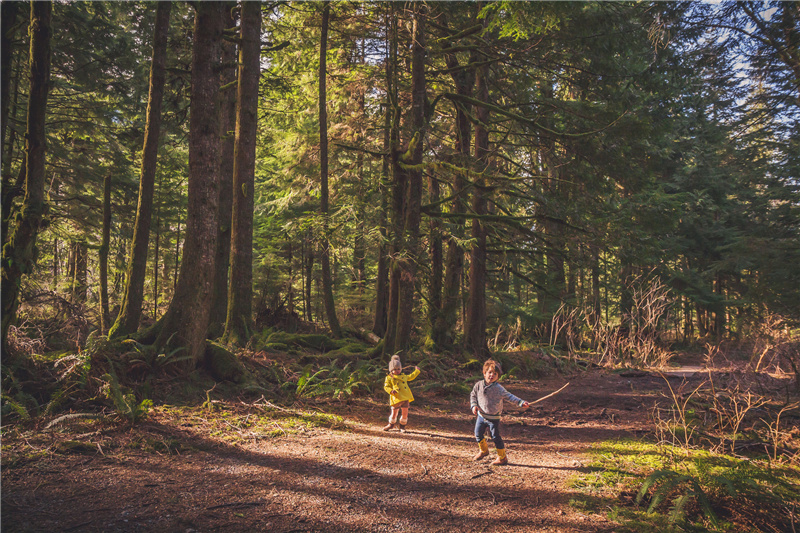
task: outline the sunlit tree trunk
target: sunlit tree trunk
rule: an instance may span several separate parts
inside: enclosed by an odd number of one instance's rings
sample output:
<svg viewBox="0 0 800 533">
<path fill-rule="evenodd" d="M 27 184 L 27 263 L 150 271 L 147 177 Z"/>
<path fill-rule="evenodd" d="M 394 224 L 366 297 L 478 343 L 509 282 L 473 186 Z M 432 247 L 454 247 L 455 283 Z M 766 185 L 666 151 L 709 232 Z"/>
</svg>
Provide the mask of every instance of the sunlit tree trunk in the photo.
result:
<svg viewBox="0 0 800 533">
<path fill-rule="evenodd" d="M 19 303 L 20 284 L 23 276 L 31 272 L 37 257 L 36 242 L 46 207 L 44 192 L 46 143 L 45 124 L 47 101 L 50 78 L 50 52 L 52 4 L 48 2 L 31 2 L 30 41 L 30 84 L 28 96 L 25 194 L 19 218 L 7 243 L 3 243 L 1 300 L 2 304 L 2 353 L 7 354 L 7 335 L 9 327 L 15 319 Z"/>
<path fill-rule="evenodd" d="M 188 205 L 183 256 L 174 296 L 164 316 L 155 343 L 157 348 L 173 351 L 181 347 L 189 360 L 188 367 L 193 368 L 203 356 L 213 290 L 214 264 L 217 249 L 219 182 L 219 126 L 218 103 L 219 77 L 218 72 L 223 25 L 222 4 L 218 2 L 196 2 L 195 7 L 194 40 L 192 54 L 192 79 L 189 136 L 189 164 Z"/>
<path fill-rule="evenodd" d="M 231 239 L 235 134 L 237 81 L 237 56 L 235 43 L 225 40 L 222 46 L 222 70 L 220 76 L 221 89 L 220 96 L 220 128 L 221 146 L 220 169 L 219 210 L 220 222 L 219 226 L 214 285 L 214 293 L 209 326 L 209 338 L 215 338 L 223 335 L 227 316 Z M 236 7 L 236 2 L 226 2 L 224 7 L 225 29 L 234 29 L 236 24 L 233 14 Z"/>
<path fill-rule="evenodd" d="M 319 77 L 319 106 L 320 140 L 320 175 L 321 181 L 320 210 L 322 218 L 323 234 L 320 243 L 320 256 L 322 272 L 323 297 L 325 312 L 332 335 L 337 338 L 341 336 L 341 330 L 336 314 L 332 286 L 328 232 L 329 193 L 328 188 L 328 142 L 327 119 L 327 100 L 326 79 L 327 63 L 326 59 L 327 49 L 328 29 L 330 14 L 330 2 L 325 1 L 323 6 L 320 48 Z"/>
<path fill-rule="evenodd" d="M 304 285 L 305 291 L 304 297 L 305 317 L 307 321 L 313 321 L 314 317 L 312 302 L 313 268 L 315 258 L 314 247 L 311 230 L 309 229 L 306 233 L 304 241 L 305 255 Z"/>
<path fill-rule="evenodd" d="M 137 330 L 142 312 L 144 289 L 152 212 L 161 120 L 161 110 L 166 69 L 166 53 L 171 1 L 157 2 L 153 49 L 151 65 L 149 96 L 140 176 L 139 197 L 125 289 L 120 312 L 109 332 L 109 337 L 115 337 L 129 335 Z"/>
<path fill-rule="evenodd" d="M 410 119 L 412 136 L 409 141 L 407 151 L 401 159 L 401 164 L 412 165 L 407 172 L 407 179 L 405 191 L 403 244 L 402 257 L 399 263 L 401 269 L 398 299 L 397 334 L 396 349 L 406 350 L 411 345 L 411 333 L 414 325 L 413 314 L 420 245 L 420 230 L 421 212 L 423 147 L 425 136 L 426 89 L 425 70 L 426 41 L 425 30 L 426 6 L 421 3 L 415 3 L 412 33 L 412 55 L 411 64 L 412 86 L 412 98 Z"/>
<path fill-rule="evenodd" d="M 472 210 L 475 216 L 472 222 L 472 236 L 474 243 L 470 251 L 469 292 L 464 329 L 465 348 L 480 356 L 488 353 L 486 334 L 486 307 L 485 296 L 487 251 L 486 246 L 486 232 L 481 216 L 487 213 L 487 202 L 483 178 L 476 178 L 475 188 L 472 199 Z M 474 156 L 479 166 L 479 171 L 484 171 L 488 166 L 489 144 L 489 110 L 484 106 L 476 105 L 476 116 Z M 484 65 L 477 69 L 475 93 L 478 100 L 488 103 L 488 68 Z"/>
<path fill-rule="evenodd" d="M 387 323 L 383 349 L 384 355 L 393 355 L 395 350 L 400 274 L 400 270 L 397 259 L 401 249 L 401 239 L 403 232 L 404 193 L 406 177 L 405 173 L 398 163 L 398 159 L 400 155 L 400 118 L 401 114 L 398 99 L 398 23 L 395 3 L 389 3 L 390 14 L 388 47 L 389 51 L 387 78 L 387 91 L 389 98 L 389 109 L 391 113 L 389 135 L 389 159 L 391 171 L 391 258 L 388 265 L 389 279 L 387 310 Z"/>
<path fill-rule="evenodd" d="M 110 326 L 110 317 L 108 293 L 108 260 L 110 245 L 111 205 L 111 175 L 107 174 L 104 178 L 103 197 L 103 206 L 102 237 L 99 252 L 100 303 L 101 332 L 106 334 Z"/>
<path fill-rule="evenodd" d="M 445 273 L 441 306 L 441 311 L 433 329 L 433 340 L 438 344 L 452 345 L 455 341 L 456 326 L 459 316 L 461 279 L 464 261 L 464 251 L 457 241 L 463 238 L 464 222 L 458 217 L 466 211 L 463 194 L 465 185 L 462 173 L 456 172 L 453 177 L 452 193 L 454 197 L 450 210 L 452 217 L 450 225 L 450 233 L 447 237 L 447 248 L 445 260 Z M 455 163 L 458 168 L 470 168 L 470 152 L 472 141 L 472 125 L 470 121 L 471 106 L 463 101 L 455 102 L 456 122 Z M 455 86 L 457 94 L 472 98 L 475 81 L 475 67 L 461 67 L 455 53 L 445 55 L 446 62 Z M 470 56 L 470 64 L 478 62 L 474 52 Z"/>
<path fill-rule="evenodd" d="M 229 342 L 245 344 L 253 330 L 252 303 L 253 295 L 252 278 L 255 154 L 257 132 L 258 86 L 260 75 L 260 64 L 261 6 L 259 2 L 243 2 L 241 17 L 241 41 L 239 55 L 239 63 L 233 185 L 233 202 L 230 279 L 227 318 L 224 337 Z"/>
<path fill-rule="evenodd" d="M 387 327 L 388 283 L 388 255 L 389 245 L 388 241 L 387 218 L 388 204 L 387 199 L 388 189 L 387 185 L 390 181 L 390 160 L 388 155 L 391 147 L 390 140 L 391 121 L 392 111 L 390 98 L 387 93 L 387 98 L 385 114 L 383 148 L 385 154 L 382 161 L 381 181 L 379 188 L 380 203 L 379 212 L 379 223 L 380 241 L 378 249 L 376 284 L 376 296 L 372 332 L 380 337 L 385 335 Z M 390 80 L 390 71 L 389 62 L 387 56 L 387 85 Z"/>
</svg>

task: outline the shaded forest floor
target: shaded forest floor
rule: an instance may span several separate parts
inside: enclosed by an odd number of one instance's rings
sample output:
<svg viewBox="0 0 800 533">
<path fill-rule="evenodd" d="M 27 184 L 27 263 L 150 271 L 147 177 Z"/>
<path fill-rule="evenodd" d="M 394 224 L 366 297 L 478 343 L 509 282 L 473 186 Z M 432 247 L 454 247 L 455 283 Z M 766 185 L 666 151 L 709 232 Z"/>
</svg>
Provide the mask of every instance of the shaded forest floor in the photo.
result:
<svg viewBox="0 0 800 533">
<path fill-rule="evenodd" d="M 595 495 L 595 513 L 569 503 L 581 494 L 570 484 L 578 475 L 590 472 L 588 450 L 605 441 L 652 434 L 651 408 L 668 394 L 667 380 L 652 373 L 617 373 L 596 369 L 568 376 L 551 376 L 534 381 L 505 381 L 505 388 L 530 401 L 571 383 L 562 393 L 526 410 L 506 406 L 503 432 L 510 464 L 503 467 L 489 466 L 495 454 L 479 462 L 471 461 L 477 449 L 473 436 L 473 418 L 468 411 L 468 396 L 440 396 L 420 390 L 426 375 L 417 379 L 407 433 L 381 431 L 388 413 L 383 393 L 354 399 L 279 406 L 262 399 L 254 402 L 230 398 L 214 403 L 214 411 L 195 405 L 157 405 L 145 420 L 132 427 L 89 420 L 48 431 L 3 431 L 2 530 L 9 533 L 23 531 L 249 531 L 302 532 L 457 531 L 463 532 L 508 531 L 611 532 L 620 527 L 601 513 L 619 500 L 613 496 Z M 704 376 L 674 374 L 668 381 L 699 380 Z"/>
</svg>

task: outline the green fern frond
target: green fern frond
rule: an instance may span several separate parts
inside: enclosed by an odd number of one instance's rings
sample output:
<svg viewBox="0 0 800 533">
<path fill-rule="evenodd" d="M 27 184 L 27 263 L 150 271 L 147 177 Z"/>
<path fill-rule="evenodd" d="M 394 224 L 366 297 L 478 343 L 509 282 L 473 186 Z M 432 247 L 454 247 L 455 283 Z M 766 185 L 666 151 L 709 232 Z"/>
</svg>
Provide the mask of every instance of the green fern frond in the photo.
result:
<svg viewBox="0 0 800 533">
<path fill-rule="evenodd" d="M 50 429 L 51 427 L 59 425 L 79 419 L 100 419 L 106 416 L 101 413 L 71 413 L 59 417 L 53 420 L 46 425 L 44 429 Z"/>
</svg>

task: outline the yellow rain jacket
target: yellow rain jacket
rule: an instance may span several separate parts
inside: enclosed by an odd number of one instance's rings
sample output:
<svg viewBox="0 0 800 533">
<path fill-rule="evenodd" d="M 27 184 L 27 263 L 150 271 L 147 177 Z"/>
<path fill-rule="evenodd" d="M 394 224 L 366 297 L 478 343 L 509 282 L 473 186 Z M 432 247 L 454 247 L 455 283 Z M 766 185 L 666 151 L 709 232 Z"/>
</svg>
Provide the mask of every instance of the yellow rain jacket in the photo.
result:
<svg viewBox="0 0 800 533">
<path fill-rule="evenodd" d="M 388 374 L 385 379 L 384 388 L 389 395 L 389 400 L 390 406 L 395 405 L 406 400 L 410 402 L 414 401 L 413 395 L 407 383 L 407 382 L 415 379 L 420 373 L 420 369 L 416 369 L 410 374 L 401 374 L 396 376 L 391 374 Z M 393 390 L 398 392 L 397 396 L 390 394 Z"/>
</svg>

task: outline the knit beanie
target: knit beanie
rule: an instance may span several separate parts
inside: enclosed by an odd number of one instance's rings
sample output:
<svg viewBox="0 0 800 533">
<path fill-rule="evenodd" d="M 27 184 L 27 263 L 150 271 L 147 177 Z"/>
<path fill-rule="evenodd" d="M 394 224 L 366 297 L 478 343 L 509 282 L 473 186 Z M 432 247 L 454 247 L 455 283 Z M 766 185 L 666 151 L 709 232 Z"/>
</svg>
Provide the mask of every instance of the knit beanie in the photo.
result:
<svg viewBox="0 0 800 533">
<path fill-rule="evenodd" d="M 402 366 L 399 355 L 393 355 L 390 360 L 389 362 L 388 369 L 389 367 L 389 372 L 391 372 L 395 369 L 402 369 Z"/>
</svg>

